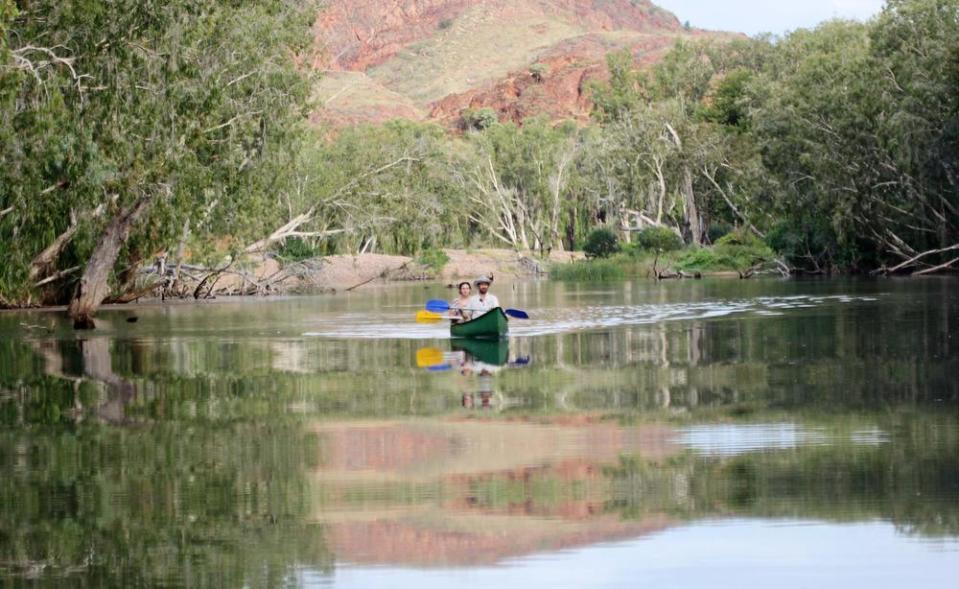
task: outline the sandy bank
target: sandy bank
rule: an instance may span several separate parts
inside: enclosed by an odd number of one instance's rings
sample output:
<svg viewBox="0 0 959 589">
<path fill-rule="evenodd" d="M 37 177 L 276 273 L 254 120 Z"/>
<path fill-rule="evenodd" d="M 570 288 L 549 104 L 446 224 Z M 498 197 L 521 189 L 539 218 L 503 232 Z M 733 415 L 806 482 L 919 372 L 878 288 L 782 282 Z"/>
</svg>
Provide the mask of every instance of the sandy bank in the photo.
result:
<svg viewBox="0 0 959 589">
<path fill-rule="evenodd" d="M 307 289 L 334 290 L 355 289 L 366 285 L 423 280 L 437 280 L 451 283 L 461 279 L 472 279 L 478 276 L 492 274 L 497 278 L 518 279 L 543 276 L 551 263 L 567 263 L 585 258 L 581 252 L 554 252 L 545 260 L 531 253 L 500 249 L 463 250 L 447 249 L 448 263 L 439 270 L 423 266 L 411 257 L 376 254 L 335 255 L 282 266 L 274 259 L 263 259 L 252 262 L 249 271 L 254 279 L 260 281 L 281 278 L 278 290 L 287 292 Z M 244 276 L 230 275 L 220 280 L 217 286 L 238 289 L 244 286 Z"/>
</svg>

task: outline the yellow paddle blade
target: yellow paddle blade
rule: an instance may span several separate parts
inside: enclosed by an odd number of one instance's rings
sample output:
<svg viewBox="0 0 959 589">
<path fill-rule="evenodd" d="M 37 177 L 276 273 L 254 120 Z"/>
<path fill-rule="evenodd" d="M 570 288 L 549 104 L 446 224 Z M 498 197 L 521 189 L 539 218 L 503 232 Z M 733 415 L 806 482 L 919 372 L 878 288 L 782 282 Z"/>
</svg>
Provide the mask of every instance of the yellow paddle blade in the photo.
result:
<svg viewBox="0 0 959 589">
<path fill-rule="evenodd" d="M 416 358 L 417 366 L 421 368 L 436 366 L 442 364 L 444 361 L 444 354 L 440 349 L 434 348 L 422 348 L 417 351 Z"/>
<path fill-rule="evenodd" d="M 442 321 L 446 318 L 439 314 L 426 311 L 419 311 L 416 316 L 416 321 L 419 323 L 437 323 Z"/>
</svg>

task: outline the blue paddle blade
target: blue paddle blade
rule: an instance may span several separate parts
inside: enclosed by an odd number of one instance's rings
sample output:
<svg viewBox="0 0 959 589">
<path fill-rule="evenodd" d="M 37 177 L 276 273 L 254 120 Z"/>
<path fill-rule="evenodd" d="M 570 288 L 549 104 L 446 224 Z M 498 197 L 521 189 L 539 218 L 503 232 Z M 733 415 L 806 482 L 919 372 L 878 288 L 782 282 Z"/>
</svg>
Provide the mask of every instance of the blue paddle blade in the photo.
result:
<svg viewBox="0 0 959 589">
<path fill-rule="evenodd" d="M 450 306 L 448 302 L 441 300 L 429 300 L 426 305 L 426 310 L 436 313 L 441 313 L 449 310 Z"/>
<path fill-rule="evenodd" d="M 513 318 L 527 320 L 531 317 L 525 312 L 520 310 L 514 309 L 505 310 L 506 315 Z"/>
<path fill-rule="evenodd" d="M 448 371 L 452 369 L 452 365 L 448 364 L 444 364 L 437 366 L 433 366 L 426 369 L 430 372 L 441 372 Z"/>
</svg>

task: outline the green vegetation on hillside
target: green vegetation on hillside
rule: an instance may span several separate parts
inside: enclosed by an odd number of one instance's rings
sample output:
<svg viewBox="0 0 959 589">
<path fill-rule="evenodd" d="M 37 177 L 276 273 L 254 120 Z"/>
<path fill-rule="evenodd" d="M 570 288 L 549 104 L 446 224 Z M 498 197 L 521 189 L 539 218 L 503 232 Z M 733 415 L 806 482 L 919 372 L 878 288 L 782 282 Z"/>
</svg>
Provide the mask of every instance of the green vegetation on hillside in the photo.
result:
<svg viewBox="0 0 959 589">
<path fill-rule="evenodd" d="M 959 0 L 890 0 L 881 15 L 869 23 L 832 22 L 779 39 L 682 42 L 654 68 L 638 69 L 628 54 L 609 55 L 610 82 L 593 87 L 594 121 L 587 127 L 528 118 L 522 126 L 496 120 L 496 112 L 470 111 L 464 133 L 451 133 L 435 125 L 402 121 L 330 132 L 306 125 L 312 79 L 290 57 L 307 51 L 314 8 L 309 3 L 260 0 L 153 4 L 0 0 L 0 266 L 0 306 L 68 303 L 79 324 L 87 323 L 100 301 L 166 285 L 171 278 L 145 276 L 137 270 L 162 258 L 170 268 L 185 260 L 218 268 L 248 253 L 392 253 L 415 255 L 432 248 L 494 246 L 539 252 L 582 247 L 589 232 L 602 226 L 616 233 L 625 252 L 611 262 L 644 259 L 638 252 L 662 251 L 668 267 L 676 269 L 744 268 L 774 257 L 795 270 L 811 272 L 854 271 L 927 272 L 950 269 L 959 256 Z M 719 238 L 729 232 L 752 241 L 731 244 Z M 616 274 L 606 269 L 576 270 L 585 276 Z"/>
</svg>

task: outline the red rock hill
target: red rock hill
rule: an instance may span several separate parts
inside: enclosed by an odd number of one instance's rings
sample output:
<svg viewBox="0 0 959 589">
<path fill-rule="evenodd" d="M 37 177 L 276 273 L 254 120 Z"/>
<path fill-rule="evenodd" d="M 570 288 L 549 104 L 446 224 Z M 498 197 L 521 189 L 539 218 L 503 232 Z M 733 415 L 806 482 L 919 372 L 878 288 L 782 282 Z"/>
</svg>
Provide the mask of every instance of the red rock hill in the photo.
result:
<svg viewBox="0 0 959 589">
<path fill-rule="evenodd" d="M 606 76 L 605 54 L 627 47 L 641 63 L 658 60 L 679 38 L 712 34 L 684 28 L 675 16 L 646 0 L 332 0 L 317 18 L 315 29 L 318 56 L 312 66 L 325 72 L 316 90 L 320 106 L 313 118 L 338 124 L 385 120 L 397 117 L 455 123 L 464 108 L 489 106 L 500 112 L 501 119 L 518 120 L 541 113 L 553 118 L 586 119 L 589 111 L 587 83 Z"/>
</svg>

